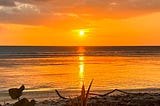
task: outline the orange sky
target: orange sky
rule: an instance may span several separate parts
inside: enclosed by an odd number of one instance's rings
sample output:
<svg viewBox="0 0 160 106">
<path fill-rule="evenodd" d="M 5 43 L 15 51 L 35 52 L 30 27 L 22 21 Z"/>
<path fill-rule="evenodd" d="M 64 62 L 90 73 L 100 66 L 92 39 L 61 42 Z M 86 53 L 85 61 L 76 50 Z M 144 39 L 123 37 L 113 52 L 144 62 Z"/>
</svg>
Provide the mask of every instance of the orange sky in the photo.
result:
<svg viewBox="0 0 160 106">
<path fill-rule="evenodd" d="M 125 45 L 123 46 L 134 45 L 153 45 L 160 46 L 160 0 L 154 0 L 150 1 L 146 0 L 99 0 L 101 1 L 95 0 L 47 0 L 12 0 L 8 1 L 2 0 L 0 3 L 0 45 L 37 45 L 60 46 L 114 46 L 119 45 L 117 46 Z M 79 35 L 80 30 L 85 32 L 83 37 Z"/>
</svg>

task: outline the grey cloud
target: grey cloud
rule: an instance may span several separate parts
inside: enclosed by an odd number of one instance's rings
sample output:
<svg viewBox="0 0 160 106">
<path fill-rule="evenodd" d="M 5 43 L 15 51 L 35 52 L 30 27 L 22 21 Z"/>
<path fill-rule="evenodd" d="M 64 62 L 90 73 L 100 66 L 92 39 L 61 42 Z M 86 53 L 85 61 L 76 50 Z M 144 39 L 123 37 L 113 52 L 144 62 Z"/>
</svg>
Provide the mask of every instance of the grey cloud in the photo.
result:
<svg viewBox="0 0 160 106">
<path fill-rule="evenodd" d="M 8 7 L 2 6 L 4 7 L 0 8 L 0 22 L 6 23 L 10 23 L 25 24 L 36 24 L 39 19 L 37 18 L 42 18 L 42 15 L 38 12 L 40 12 L 37 6 L 31 4 L 27 4 L 21 3 L 16 2 L 15 5 L 17 6 L 12 7 Z"/>
<path fill-rule="evenodd" d="M 14 0 L 0 0 L 0 6 L 15 6 Z"/>
</svg>

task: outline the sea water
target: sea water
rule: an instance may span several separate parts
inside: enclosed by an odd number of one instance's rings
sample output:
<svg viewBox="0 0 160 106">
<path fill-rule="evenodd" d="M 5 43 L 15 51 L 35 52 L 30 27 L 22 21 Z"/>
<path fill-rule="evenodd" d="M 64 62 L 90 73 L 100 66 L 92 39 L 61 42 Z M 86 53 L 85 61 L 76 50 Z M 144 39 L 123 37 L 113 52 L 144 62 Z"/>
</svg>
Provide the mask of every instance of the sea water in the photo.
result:
<svg viewBox="0 0 160 106">
<path fill-rule="evenodd" d="M 82 85 L 84 83 L 87 87 L 92 79 L 94 79 L 91 91 L 95 92 L 113 89 L 137 89 L 156 88 L 160 88 L 160 47 L 148 46 L 119 46 L 110 47 L 112 46 L 94 47 L 78 47 L 74 46 L 66 47 L 58 46 L 60 47 L 50 46 L 1 46 L 0 49 L 0 102 L 7 101 L 11 100 L 8 94 L 8 88 L 17 88 L 24 84 L 26 88 L 24 92 L 24 97 L 33 98 L 38 100 L 46 98 L 53 99 L 57 97 L 54 91 L 56 88 L 60 91 L 66 96 L 74 95 L 78 95 Z"/>
</svg>

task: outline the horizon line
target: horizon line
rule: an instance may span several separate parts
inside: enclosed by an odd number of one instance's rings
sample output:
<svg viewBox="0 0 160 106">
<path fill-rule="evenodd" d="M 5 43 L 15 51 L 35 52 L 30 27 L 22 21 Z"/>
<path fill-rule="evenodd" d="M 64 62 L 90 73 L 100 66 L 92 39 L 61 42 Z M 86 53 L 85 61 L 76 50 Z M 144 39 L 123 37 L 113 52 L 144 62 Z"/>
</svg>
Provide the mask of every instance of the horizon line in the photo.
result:
<svg viewBox="0 0 160 106">
<path fill-rule="evenodd" d="M 160 47 L 160 45 L 84 45 L 86 46 L 82 45 L 84 46 L 76 45 L 78 46 L 74 45 L 76 46 L 66 45 L 68 46 L 64 45 L 0 45 L 0 47 Z"/>
</svg>

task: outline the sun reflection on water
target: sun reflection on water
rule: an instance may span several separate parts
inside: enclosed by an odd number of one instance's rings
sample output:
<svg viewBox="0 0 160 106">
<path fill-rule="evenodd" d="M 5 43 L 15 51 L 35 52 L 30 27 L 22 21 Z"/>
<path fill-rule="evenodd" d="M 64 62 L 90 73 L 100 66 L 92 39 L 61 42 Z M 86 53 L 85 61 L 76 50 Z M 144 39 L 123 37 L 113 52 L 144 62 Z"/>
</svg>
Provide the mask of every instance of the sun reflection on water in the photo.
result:
<svg viewBox="0 0 160 106">
<path fill-rule="evenodd" d="M 77 51 L 79 56 L 84 56 L 84 55 L 86 51 L 84 47 L 82 46 L 80 47 L 79 47 Z M 84 58 L 83 57 L 79 57 L 79 59 L 80 61 L 80 58 Z"/>
<path fill-rule="evenodd" d="M 84 61 L 84 57 L 83 56 L 79 56 L 79 75 L 80 81 L 80 85 L 81 87 L 84 82 L 84 69 L 85 71 L 84 66 L 85 66 Z"/>
<path fill-rule="evenodd" d="M 82 74 L 84 73 L 84 63 L 80 62 L 79 67 L 79 73 Z"/>
<path fill-rule="evenodd" d="M 79 74 L 80 84 L 80 88 L 83 84 L 84 82 L 84 78 L 85 64 L 84 60 L 85 61 L 84 55 L 85 49 L 82 47 L 81 46 L 78 50 L 79 55 L 78 59 L 79 63 Z"/>
</svg>

